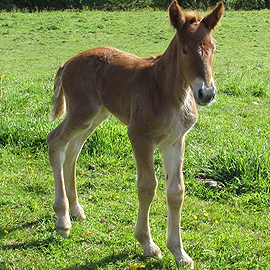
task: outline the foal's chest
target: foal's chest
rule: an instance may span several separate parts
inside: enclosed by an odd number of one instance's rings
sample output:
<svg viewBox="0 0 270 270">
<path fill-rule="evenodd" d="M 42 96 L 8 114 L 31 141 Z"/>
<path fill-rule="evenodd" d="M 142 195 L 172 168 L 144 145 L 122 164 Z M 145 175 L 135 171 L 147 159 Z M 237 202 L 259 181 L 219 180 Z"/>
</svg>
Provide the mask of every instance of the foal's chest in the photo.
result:
<svg viewBox="0 0 270 270">
<path fill-rule="evenodd" d="M 166 140 L 172 141 L 173 142 L 184 136 L 187 132 L 188 133 L 196 122 L 198 117 L 196 105 L 195 101 L 191 93 L 190 92 L 184 104 L 180 109 L 180 110 L 176 111 L 172 114 L 171 119 L 168 121 L 169 123 L 166 134 Z"/>
</svg>

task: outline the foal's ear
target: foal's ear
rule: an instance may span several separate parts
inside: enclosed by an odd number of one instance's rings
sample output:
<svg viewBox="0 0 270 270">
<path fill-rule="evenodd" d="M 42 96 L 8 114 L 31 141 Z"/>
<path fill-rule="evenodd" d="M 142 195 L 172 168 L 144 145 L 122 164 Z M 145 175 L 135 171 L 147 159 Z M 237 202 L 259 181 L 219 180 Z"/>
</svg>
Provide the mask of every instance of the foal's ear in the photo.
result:
<svg viewBox="0 0 270 270">
<path fill-rule="evenodd" d="M 181 30 L 178 28 L 180 28 L 184 25 L 185 21 L 185 17 L 182 11 L 180 6 L 177 1 L 178 0 L 173 0 L 170 5 L 169 8 L 169 14 L 171 23 L 173 27 L 179 30 Z"/>
<path fill-rule="evenodd" d="M 221 19 L 225 9 L 224 5 L 221 1 L 216 8 L 209 14 L 205 17 L 204 17 L 202 21 L 210 31 L 214 29 L 219 23 Z"/>
</svg>

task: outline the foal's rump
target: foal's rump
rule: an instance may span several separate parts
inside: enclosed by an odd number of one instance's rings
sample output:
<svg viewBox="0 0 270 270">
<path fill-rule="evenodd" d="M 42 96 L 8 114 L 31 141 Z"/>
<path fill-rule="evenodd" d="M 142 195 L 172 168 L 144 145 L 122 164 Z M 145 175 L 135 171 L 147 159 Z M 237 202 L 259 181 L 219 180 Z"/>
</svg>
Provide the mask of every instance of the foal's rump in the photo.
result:
<svg viewBox="0 0 270 270">
<path fill-rule="evenodd" d="M 101 80 L 100 72 L 104 67 L 103 57 L 95 52 L 95 48 L 81 53 L 72 58 L 64 64 L 60 66 L 55 79 L 54 94 L 52 100 L 52 119 L 55 120 L 63 115 L 67 106 L 67 118 L 80 121 L 81 122 L 98 114 L 102 105 L 102 103 L 97 93 L 97 86 Z"/>
</svg>

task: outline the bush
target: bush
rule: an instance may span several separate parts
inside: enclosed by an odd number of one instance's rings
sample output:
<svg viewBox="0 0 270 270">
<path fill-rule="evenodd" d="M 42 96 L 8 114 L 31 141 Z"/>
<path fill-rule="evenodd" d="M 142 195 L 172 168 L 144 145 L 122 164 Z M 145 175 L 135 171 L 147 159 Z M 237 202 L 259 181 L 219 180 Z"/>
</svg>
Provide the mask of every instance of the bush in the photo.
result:
<svg viewBox="0 0 270 270">
<path fill-rule="evenodd" d="M 0 10 L 4 10 L 3 9 L 7 10 L 11 10 L 13 7 L 13 1 L 11 0 L 1 0 L 0 5 Z"/>
<path fill-rule="evenodd" d="M 230 9 L 239 10 L 246 10 L 259 9 L 263 9 L 269 7 L 270 1 L 268 0 L 230 0 L 224 0 L 225 6 L 226 6 Z"/>
</svg>

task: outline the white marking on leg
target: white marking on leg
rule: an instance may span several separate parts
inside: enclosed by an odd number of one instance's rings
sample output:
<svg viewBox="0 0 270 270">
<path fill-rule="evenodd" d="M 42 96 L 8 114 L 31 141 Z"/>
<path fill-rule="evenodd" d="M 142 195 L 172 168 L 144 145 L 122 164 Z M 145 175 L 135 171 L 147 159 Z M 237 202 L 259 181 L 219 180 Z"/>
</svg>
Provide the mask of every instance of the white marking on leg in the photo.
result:
<svg viewBox="0 0 270 270">
<path fill-rule="evenodd" d="M 53 153 L 50 154 L 50 159 L 52 167 L 54 172 L 55 188 L 55 202 L 53 206 L 54 210 L 55 211 L 57 215 L 56 228 L 59 234 L 64 237 L 68 237 L 69 233 L 70 233 L 71 223 L 69 215 L 69 207 L 65 189 L 63 173 L 63 165 L 65 158 L 66 153 L 67 145 L 61 150 L 57 150 Z"/>
<path fill-rule="evenodd" d="M 180 265 L 188 265 L 193 269 L 193 261 L 187 254 L 184 250 L 182 241 L 181 236 L 180 224 L 181 220 L 181 214 L 184 198 L 184 190 L 185 190 L 182 173 L 182 168 L 184 153 L 184 138 L 180 138 L 177 142 L 168 144 L 164 143 L 160 145 L 160 149 L 162 154 L 165 174 L 166 178 L 166 189 L 168 204 L 168 211 L 167 238 L 167 247 L 173 254 L 177 264 Z"/>
<path fill-rule="evenodd" d="M 68 197 L 71 216 L 77 219 L 85 219 L 85 215 L 83 210 L 78 201 L 78 198 L 76 186 L 76 166 L 77 158 L 81 150 L 85 140 L 84 134 L 78 134 L 69 144 L 67 151 L 66 158 L 64 165 L 64 175 L 65 185 L 67 196 Z"/>
</svg>

